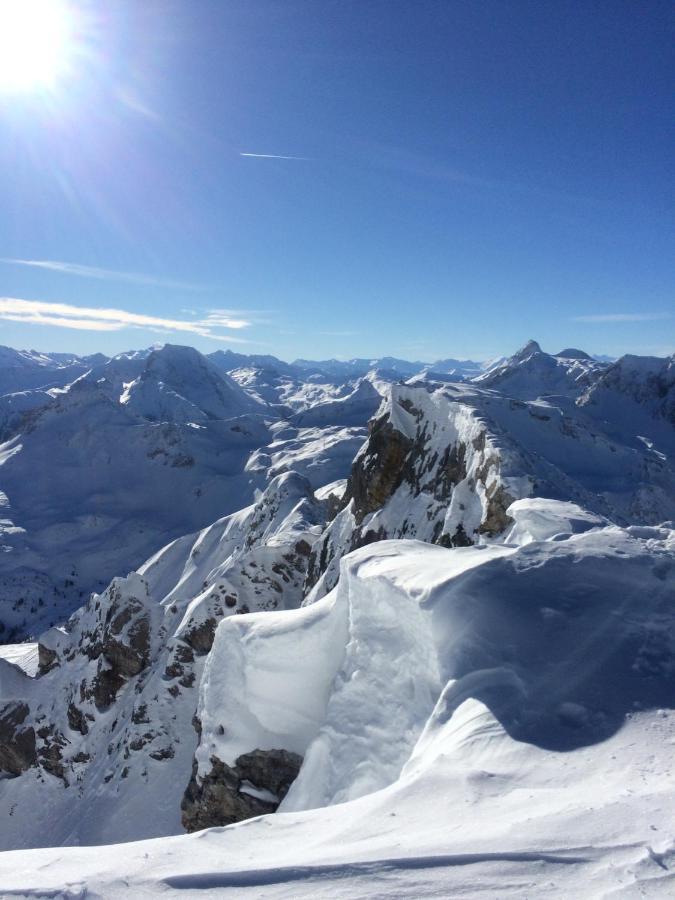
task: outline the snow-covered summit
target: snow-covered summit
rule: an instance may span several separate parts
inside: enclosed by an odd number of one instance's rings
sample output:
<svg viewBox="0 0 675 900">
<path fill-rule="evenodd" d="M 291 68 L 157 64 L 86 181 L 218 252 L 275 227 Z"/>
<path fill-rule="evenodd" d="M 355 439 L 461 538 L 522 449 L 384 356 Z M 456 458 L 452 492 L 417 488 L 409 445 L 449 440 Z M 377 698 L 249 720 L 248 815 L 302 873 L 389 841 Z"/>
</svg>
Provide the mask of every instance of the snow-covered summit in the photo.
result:
<svg viewBox="0 0 675 900">
<path fill-rule="evenodd" d="M 201 354 L 192 348 L 167 344 L 149 355 L 138 378 L 128 385 L 120 399 L 130 409 L 147 419 L 155 421 L 200 421 L 204 419 L 226 419 L 250 413 L 264 413 L 267 407 L 250 396 L 232 379 Z"/>
<path fill-rule="evenodd" d="M 61 387 L 71 382 L 95 365 L 99 365 L 108 359 L 102 354 L 85 357 L 79 357 L 73 354 L 40 353 L 33 350 L 16 350 L 10 347 L 0 346 L 0 396 L 12 392 L 20 392 L 38 388 Z"/>
<path fill-rule="evenodd" d="M 543 396 L 552 395 L 573 398 L 578 397 L 601 372 L 605 366 L 581 351 L 567 350 L 555 355 L 546 354 L 535 340 L 531 340 L 512 356 L 474 378 L 473 382 L 485 388 L 490 388 L 520 399 L 533 400 Z"/>
</svg>

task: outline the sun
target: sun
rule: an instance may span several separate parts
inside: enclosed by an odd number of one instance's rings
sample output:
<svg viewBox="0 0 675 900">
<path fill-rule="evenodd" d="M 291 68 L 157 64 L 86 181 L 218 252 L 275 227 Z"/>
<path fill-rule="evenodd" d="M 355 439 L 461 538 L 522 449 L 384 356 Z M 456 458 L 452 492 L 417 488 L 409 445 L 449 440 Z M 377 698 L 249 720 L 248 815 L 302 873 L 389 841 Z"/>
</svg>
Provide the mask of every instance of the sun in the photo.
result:
<svg viewBox="0 0 675 900">
<path fill-rule="evenodd" d="M 65 0 L 0 0 L 0 92 L 22 92 L 53 88 L 68 68 L 72 37 L 72 24 L 71 13 Z"/>
</svg>

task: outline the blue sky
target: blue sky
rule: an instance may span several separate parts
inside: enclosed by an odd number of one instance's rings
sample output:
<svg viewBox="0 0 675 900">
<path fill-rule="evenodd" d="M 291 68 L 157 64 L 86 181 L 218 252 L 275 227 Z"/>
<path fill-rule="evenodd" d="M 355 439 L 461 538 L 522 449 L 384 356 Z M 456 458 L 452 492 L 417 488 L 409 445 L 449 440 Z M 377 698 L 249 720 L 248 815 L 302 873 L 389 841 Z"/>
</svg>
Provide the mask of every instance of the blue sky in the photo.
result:
<svg viewBox="0 0 675 900">
<path fill-rule="evenodd" d="M 284 358 L 393 355 L 428 360 L 446 356 L 484 358 L 511 351 L 533 336 L 550 352 L 572 344 L 596 353 L 667 354 L 675 349 L 673 219 L 675 204 L 675 6 L 669 2 L 546 2 L 451 2 L 376 0 L 117 2 L 67 4 L 76 29 L 66 73 L 48 89 L 0 91 L 0 341 L 16 347 L 110 353 L 163 341 L 278 355 Z"/>
</svg>

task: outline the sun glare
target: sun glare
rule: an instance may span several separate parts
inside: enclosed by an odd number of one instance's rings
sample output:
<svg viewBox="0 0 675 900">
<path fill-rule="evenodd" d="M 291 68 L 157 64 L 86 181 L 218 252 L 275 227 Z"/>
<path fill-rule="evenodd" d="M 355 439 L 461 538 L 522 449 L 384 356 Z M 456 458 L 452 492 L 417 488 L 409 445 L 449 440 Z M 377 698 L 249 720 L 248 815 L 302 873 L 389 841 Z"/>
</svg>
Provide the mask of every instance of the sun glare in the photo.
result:
<svg viewBox="0 0 675 900">
<path fill-rule="evenodd" d="M 0 92 L 19 92 L 53 88 L 68 67 L 71 40 L 71 18 L 66 0 L 0 0 Z"/>
</svg>

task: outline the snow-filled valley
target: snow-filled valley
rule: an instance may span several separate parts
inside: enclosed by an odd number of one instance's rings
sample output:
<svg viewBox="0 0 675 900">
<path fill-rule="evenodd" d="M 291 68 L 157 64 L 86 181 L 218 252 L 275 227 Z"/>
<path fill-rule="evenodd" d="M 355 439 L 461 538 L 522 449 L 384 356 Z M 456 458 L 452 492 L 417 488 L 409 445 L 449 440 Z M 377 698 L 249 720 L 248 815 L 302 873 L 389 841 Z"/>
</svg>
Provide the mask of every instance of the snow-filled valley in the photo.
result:
<svg viewBox="0 0 675 900">
<path fill-rule="evenodd" d="M 207 358 L 190 348 L 167 345 L 111 358 L 62 356 L 2 350 L 0 365 L 0 746 L 0 896 L 56 897 L 527 897 L 669 897 L 675 887 L 675 359 L 627 356 L 609 364 L 570 348 L 553 356 L 534 343 L 491 365 L 448 359 L 429 365 L 393 359 L 282 363 L 274 358 L 219 351 Z"/>
</svg>

